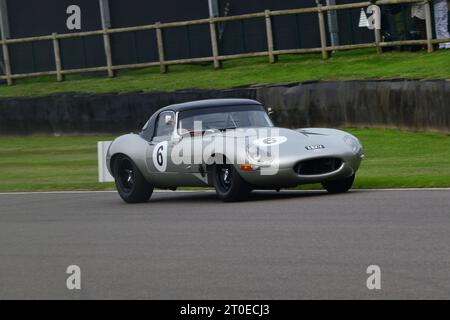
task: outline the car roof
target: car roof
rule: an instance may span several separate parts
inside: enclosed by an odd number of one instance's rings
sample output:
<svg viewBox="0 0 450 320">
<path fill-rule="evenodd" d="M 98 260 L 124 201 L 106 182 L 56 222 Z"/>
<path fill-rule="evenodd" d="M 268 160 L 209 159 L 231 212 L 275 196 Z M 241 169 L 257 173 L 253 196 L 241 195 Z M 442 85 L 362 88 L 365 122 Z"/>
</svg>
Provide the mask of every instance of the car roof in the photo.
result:
<svg viewBox="0 0 450 320">
<path fill-rule="evenodd" d="M 254 100 L 248 99 L 211 99 L 207 100 L 202 100 L 184 103 L 171 105 L 165 107 L 160 109 L 151 116 L 147 124 L 145 129 L 141 133 L 141 137 L 149 141 L 150 141 L 153 136 L 155 129 L 156 121 L 159 115 L 163 112 L 168 111 L 179 112 L 198 109 L 216 107 L 221 107 L 244 106 L 263 106 L 259 102 Z"/>
<path fill-rule="evenodd" d="M 249 99 L 209 99 L 207 100 L 202 100 L 184 103 L 178 104 L 170 105 L 161 109 L 158 113 L 165 111 L 173 111 L 178 112 L 196 109 L 215 107 L 239 106 L 248 105 L 262 105 L 257 101 Z"/>
</svg>

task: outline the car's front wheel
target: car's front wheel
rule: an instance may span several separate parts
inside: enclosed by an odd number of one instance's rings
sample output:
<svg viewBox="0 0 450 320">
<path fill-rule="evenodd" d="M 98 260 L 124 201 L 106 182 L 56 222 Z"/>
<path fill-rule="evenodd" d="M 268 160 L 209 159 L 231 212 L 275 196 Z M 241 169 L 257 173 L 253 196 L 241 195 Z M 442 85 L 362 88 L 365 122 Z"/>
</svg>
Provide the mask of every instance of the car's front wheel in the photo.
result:
<svg viewBox="0 0 450 320">
<path fill-rule="evenodd" d="M 350 176 L 350 177 L 338 180 L 323 182 L 322 185 L 328 192 L 333 194 L 344 193 L 350 190 L 353 184 L 355 179 L 355 175 Z"/>
<path fill-rule="evenodd" d="M 237 201 L 242 200 L 250 193 L 251 189 L 245 181 L 241 177 L 233 165 L 227 164 L 218 164 L 213 167 L 212 173 L 213 177 L 213 181 L 215 188 L 217 194 L 222 201 L 227 202 L 233 202 Z"/>
<path fill-rule="evenodd" d="M 124 155 L 120 155 L 114 162 L 114 166 L 113 170 L 117 189 L 120 196 L 126 203 L 140 203 L 147 202 L 150 198 L 153 192 L 154 188 L 144 177 L 133 161 L 128 157 Z"/>
</svg>

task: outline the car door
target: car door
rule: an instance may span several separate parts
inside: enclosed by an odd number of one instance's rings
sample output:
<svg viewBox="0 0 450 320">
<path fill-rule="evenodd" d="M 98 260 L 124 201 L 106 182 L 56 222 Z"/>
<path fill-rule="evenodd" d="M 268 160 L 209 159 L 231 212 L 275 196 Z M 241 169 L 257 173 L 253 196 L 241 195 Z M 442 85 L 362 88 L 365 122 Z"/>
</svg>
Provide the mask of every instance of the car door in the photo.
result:
<svg viewBox="0 0 450 320">
<path fill-rule="evenodd" d="M 199 171 L 192 165 L 188 163 L 175 163 L 172 158 L 172 154 L 175 146 L 180 147 L 182 143 L 187 143 L 190 139 L 186 137 L 183 138 L 176 134 L 175 129 L 175 122 L 176 116 L 174 112 L 170 111 L 163 111 L 158 117 L 155 124 L 155 132 L 153 137 L 150 142 L 150 147 L 147 153 L 147 158 L 148 165 L 152 174 L 152 178 L 156 185 L 168 188 L 186 186 L 205 186 L 205 178 L 195 172 Z"/>
<path fill-rule="evenodd" d="M 148 160 L 147 160 L 150 171 L 159 174 L 174 172 L 175 168 L 171 160 L 171 151 L 173 147 L 173 135 L 175 128 L 175 113 L 172 111 L 163 111 L 158 117 L 156 121 L 154 134 L 150 142 L 151 147 L 147 155 Z"/>
</svg>

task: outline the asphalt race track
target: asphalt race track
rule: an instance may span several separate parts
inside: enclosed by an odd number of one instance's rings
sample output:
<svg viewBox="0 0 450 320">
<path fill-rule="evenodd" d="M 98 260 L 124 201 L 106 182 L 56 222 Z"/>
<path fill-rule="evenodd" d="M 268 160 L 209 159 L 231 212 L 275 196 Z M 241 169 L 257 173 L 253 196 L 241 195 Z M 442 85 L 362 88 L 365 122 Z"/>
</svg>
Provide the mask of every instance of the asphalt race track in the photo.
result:
<svg viewBox="0 0 450 320">
<path fill-rule="evenodd" d="M 389 191 L 354 191 L 344 195 L 329 195 L 323 192 L 256 192 L 248 202 L 226 204 L 219 202 L 212 192 L 156 193 L 150 203 L 132 206 L 123 204 L 115 193 L 0 194 L 0 299 L 114 299 L 118 298 L 175 299 L 291 299 L 342 298 L 371 299 L 392 298 L 409 299 L 450 298 L 450 190 Z M 79 265 L 82 273 L 82 291 L 69 291 L 66 287 L 66 268 L 70 265 Z M 381 269 L 381 290 L 368 290 L 366 268 L 377 264 Z"/>
</svg>

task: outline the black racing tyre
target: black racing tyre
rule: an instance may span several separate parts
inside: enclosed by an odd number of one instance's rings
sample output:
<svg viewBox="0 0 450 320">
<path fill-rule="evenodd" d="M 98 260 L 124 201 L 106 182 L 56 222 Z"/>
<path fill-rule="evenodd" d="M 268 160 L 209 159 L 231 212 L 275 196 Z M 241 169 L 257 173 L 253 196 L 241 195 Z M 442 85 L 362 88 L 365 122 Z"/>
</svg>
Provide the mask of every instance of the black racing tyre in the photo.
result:
<svg viewBox="0 0 450 320">
<path fill-rule="evenodd" d="M 353 184 L 355 179 L 355 175 L 350 176 L 350 177 L 338 180 L 323 182 L 322 185 L 328 192 L 333 194 L 344 193 L 350 190 Z"/>
<path fill-rule="evenodd" d="M 251 190 L 249 186 L 241 177 L 233 165 L 229 164 L 217 164 L 213 166 L 212 175 L 213 181 L 215 188 L 216 192 L 220 199 L 225 202 L 234 202 L 242 200 L 247 197 Z"/>
<path fill-rule="evenodd" d="M 121 155 L 114 161 L 113 170 L 117 190 L 121 198 L 127 203 L 133 204 L 134 203 L 143 203 L 148 201 L 153 193 L 154 188 L 144 177 L 133 161 L 128 157 L 124 155 Z"/>
</svg>

